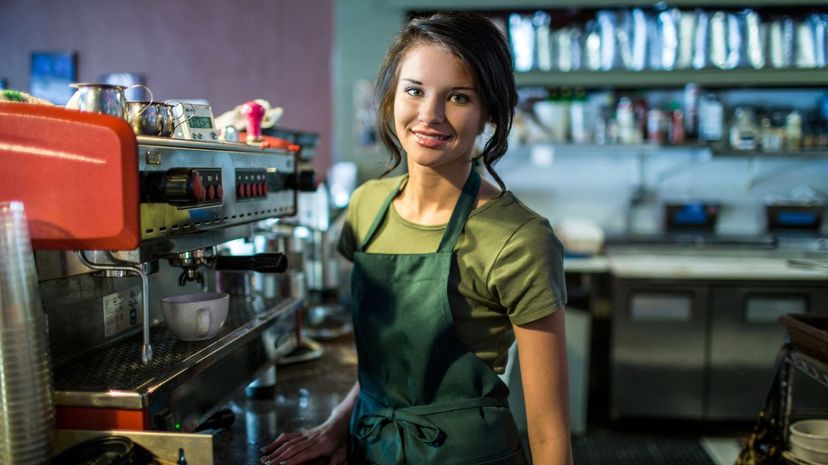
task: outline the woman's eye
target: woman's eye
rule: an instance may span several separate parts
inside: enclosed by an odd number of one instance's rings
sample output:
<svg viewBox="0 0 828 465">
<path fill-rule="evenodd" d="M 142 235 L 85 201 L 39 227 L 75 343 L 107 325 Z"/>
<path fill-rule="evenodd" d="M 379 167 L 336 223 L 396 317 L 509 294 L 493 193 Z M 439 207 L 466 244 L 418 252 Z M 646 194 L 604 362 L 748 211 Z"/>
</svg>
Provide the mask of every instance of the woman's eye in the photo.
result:
<svg viewBox="0 0 828 465">
<path fill-rule="evenodd" d="M 450 97 L 450 101 L 454 103 L 464 104 L 470 102 L 470 98 L 467 96 L 463 94 L 452 94 Z"/>
<path fill-rule="evenodd" d="M 414 87 L 409 87 L 404 89 L 404 92 L 412 96 L 421 96 L 423 93 L 421 89 Z"/>
</svg>

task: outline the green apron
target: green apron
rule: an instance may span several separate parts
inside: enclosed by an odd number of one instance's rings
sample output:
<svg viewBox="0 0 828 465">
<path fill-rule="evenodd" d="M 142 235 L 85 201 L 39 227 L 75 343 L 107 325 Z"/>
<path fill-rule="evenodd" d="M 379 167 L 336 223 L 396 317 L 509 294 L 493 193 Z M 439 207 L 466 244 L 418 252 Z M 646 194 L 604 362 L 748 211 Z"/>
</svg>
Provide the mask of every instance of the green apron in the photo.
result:
<svg viewBox="0 0 828 465">
<path fill-rule="evenodd" d="M 507 403 L 508 389 L 492 369 L 482 361 L 458 339 L 449 302 L 449 293 L 457 293 L 456 285 L 449 285 L 455 245 L 474 206 L 480 183 L 480 175 L 472 171 L 457 202 L 437 252 L 421 254 L 378 254 L 365 252 L 400 188 L 395 189 L 386 200 L 366 236 L 355 252 L 352 278 L 353 318 L 358 359 L 359 394 L 350 422 L 349 464 L 454 464 L 521 465 L 526 463 L 517 428 Z"/>
</svg>

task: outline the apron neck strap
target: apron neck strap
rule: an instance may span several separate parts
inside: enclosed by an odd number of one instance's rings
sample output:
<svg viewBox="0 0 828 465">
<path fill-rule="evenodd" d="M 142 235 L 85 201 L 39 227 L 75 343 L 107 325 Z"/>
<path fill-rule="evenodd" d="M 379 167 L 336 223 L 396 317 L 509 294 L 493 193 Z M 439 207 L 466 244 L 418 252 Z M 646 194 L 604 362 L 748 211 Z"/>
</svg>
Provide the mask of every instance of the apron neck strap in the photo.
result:
<svg viewBox="0 0 828 465">
<path fill-rule="evenodd" d="M 449 252 L 453 250 L 461 232 L 470 213 L 474 208 L 477 195 L 481 182 L 479 174 L 473 168 L 470 175 L 466 181 L 454 209 L 437 252 Z M 388 195 L 364 238 L 359 245 L 357 251 L 362 252 L 374 237 L 386 215 L 389 208 L 395 197 L 399 194 L 402 184 L 407 181 L 407 176 L 402 178 L 396 188 Z"/>
<path fill-rule="evenodd" d="M 479 174 L 472 168 L 470 175 L 466 181 L 451 216 L 444 235 L 437 252 L 451 252 L 464 228 L 467 219 L 469 215 L 474 208 L 481 182 Z"/>
<path fill-rule="evenodd" d="M 396 188 L 392 190 L 382 205 L 378 213 L 375 217 L 372 224 L 364 238 L 359 245 L 357 251 L 363 252 L 375 235 L 380 225 L 384 219 L 391 204 L 394 199 L 399 193 L 402 186 L 407 180 L 407 176 L 403 176 Z"/>
</svg>

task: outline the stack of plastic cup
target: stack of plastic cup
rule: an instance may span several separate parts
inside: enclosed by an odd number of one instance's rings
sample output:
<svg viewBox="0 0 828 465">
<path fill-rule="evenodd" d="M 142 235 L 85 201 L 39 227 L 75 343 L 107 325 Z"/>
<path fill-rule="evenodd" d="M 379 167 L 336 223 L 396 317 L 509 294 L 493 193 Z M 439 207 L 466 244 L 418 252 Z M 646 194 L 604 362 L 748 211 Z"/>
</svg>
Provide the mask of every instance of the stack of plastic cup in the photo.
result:
<svg viewBox="0 0 828 465">
<path fill-rule="evenodd" d="M 51 458 L 54 429 L 54 410 L 52 402 L 52 380 L 46 321 L 38 294 L 36 273 L 23 205 L 21 202 L 0 202 L 0 465 L 36 465 L 47 464 Z"/>
</svg>

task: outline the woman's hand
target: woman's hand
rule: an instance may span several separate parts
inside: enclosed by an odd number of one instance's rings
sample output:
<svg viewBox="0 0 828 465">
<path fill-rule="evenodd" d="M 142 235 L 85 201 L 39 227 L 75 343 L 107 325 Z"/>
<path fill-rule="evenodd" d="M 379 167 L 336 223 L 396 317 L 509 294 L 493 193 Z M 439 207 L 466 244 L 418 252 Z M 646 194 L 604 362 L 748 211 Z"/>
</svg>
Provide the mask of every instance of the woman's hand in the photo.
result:
<svg viewBox="0 0 828 465">
<path fill-rule="evenodd" d="M 338 419 L 332 418 L 323 424 L 304 432 L 298 433 L 294 432 L 281 434 L 270 444 L 262 449 L 263 456 L 261 460 L 264 464 L 279 465 L 298 465 L 316 459 L 313 463 L 336 465 L 344 464 L 346 460 L 347 448 L 348 423 L 347 418 Z"/>
<path fill-rule="evenodd" d="M 353 386 L 345 398 L 333 411 L 330 417 L 322 424 L 305 432 L 297 433 L 284 433 L 279 436 L 270 444 L 262 448 L 262 455 L 261 462 L 270 465 L 299 465 L 313 460 L 312 464 L 341 465 L 346 462 L 349 421 L 354 405 L 359 394 L 359 385 L 357 381 Z"/>
</svg>

